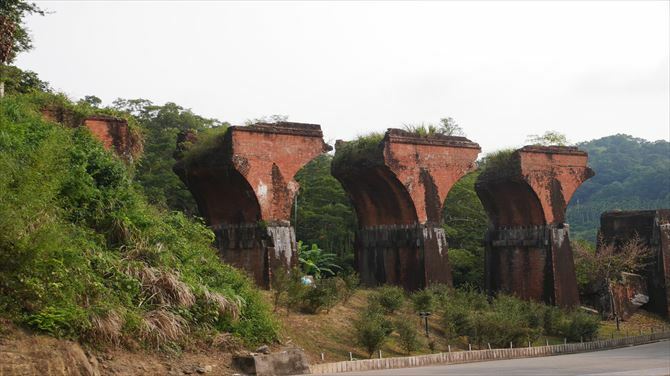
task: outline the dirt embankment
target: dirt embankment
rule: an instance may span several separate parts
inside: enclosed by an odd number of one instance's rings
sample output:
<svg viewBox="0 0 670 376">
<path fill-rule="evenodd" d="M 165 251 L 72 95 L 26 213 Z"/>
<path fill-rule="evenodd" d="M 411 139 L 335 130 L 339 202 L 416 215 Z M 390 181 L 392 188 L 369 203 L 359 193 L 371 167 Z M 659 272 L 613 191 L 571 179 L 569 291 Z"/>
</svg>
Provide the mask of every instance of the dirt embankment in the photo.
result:
<svg viewBox="0 0 670 376">
<path fill-rule="evenodd" d="M 177 354 L 138 352 L 117 349 L 99 350 L 89 349 L 75 342 L 57 339 L 48 336 L 29 333 L 5 321 L 0 321 L 0 376 L 76 375 L 89 376 L 122 375 L 184 375 L 188 374 L 229 375 L 236 373 L 231 367 L 231 356 L 229 352 L 214 348 L 190 351 Z"/>
</svg>

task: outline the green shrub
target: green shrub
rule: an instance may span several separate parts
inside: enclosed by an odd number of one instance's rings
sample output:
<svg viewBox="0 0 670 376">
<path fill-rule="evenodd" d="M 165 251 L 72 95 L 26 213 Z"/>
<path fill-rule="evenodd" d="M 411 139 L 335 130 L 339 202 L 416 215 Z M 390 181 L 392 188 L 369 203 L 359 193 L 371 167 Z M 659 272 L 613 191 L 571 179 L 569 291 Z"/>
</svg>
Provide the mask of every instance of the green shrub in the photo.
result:
<svg viewBox="0 0 670 376">
<path fill-rule="evenodd" d="M 402 349 L 405 350 L 406 354 L 409 355 L 414 351 L 418 350 L 420 343 L 417 337 L 417 331 L 414 325 L 405 320 L 399 320 L 395 322 L 395 330 L 399 336 L 399 343 Z"/>
<path fill-rule="evenodd" d="M 227 125 L 221 125 L 215 127 L 202 129 L 201 131 L 197 132 L 197 140 L 192 144 L 182 144 L 183 150 L 182 158 L 185 163 L 188 164 L 208 153 L 212 153 L 223 145 L 223 142 L 229 128 Z"/>
<path fill-rule="evenodd" d="M 520 346 L 530 341 L 534 341 L 537 337 L 537 333 L 524 325 L 523 321 L 517 317 L 512 317 L 502 312 L 489 312 L 476 314 L 473 320 L 474 336 L 474 341 L 481 346 L 485 343 L 489 343 L 494 347 L 507 347 L 512 341 L 516 346 Z"/>
<path fill-rule="evenodd" d="M 395 286 L 382 286 L 376 290 L 370 298 L 372 301 L 376 302 L 383 308 L 384 312 L 388 314 L 392 313 L 401 308 L 404 303 L 405 299 L 405 294 L 403 289 Z"/>
<path fill-rule="evenodd" d="M 303 308 L 306 312 L 314 314 L 322 310 L 328 311 L 337 304 L 340 299 L 340 291 L 344 284 L 342 280 L 336 277 L 334 278 L 328 278 L 317 280 L 314 286 L 307 291 L 304 297 Z"/>
<path fill-rule="evenodd" d="M 442 324 L 445 334 L 449 338 L 456 338 L 460 336 L 474 336 L 474 324 L 471 318 L 471 312 L 466 309 L 455 304 L 450 304 L 444 308 L 442 315 Z"/>
<path fill-rule="evenodd" d="M 313 244 L 309 247 L 300 241 L 298 243 L 298 254 L 299 262 L 303 272 L 308 275 L 312 275 L 317 279 L 324 277 L 334 276 L 336 272 L 342 269 L 340 266 L 335 263 L 337 255 L 333 253 L 327 252 L 319 248 L 317 244 Z"/>
<path fill-rule="evenodd" d="M 342 291 L 341 290 L 342 296 L 342 300 L 345 305 L 353 295 L 360 284 L 359 274 L 352 271 L 341 276 L 343 282 Z"/>
<path fill-rule="evenodd" d="M 480 168 L 482 169 L 482 175 L 495 174 L 508 174 L 518 168 L 520 162 L 513 149 L 503 149 L 486 155 L 480 164 Z"/>
<path fill-rule="evenodd" d="M 415 312 L 419 313 L 422 312 L 432 312 L 434 308 L 434 303 L 435 305 L 433 293 L 429 289 L 425 289 L 416 292 L 410 296 L 411 298 Z"/>
<path fill-rule="evenodd" d="M 190 219 L 181 213 L 161 211 L 148 204 L 133 180 L 132 169 L 103 147 L 85 128 L 69 129 L 43 120 L 39 110 L 45 105 L 67 105 L 84 114 L 91 110 L 70 103 L 63 97 L 46 98 L 34 95 L 12 95 L 0 100 L 0 181 L 0 314 L 30 327 L 53 335 L 94 342 L 99 341 L 118 343 L 121 336 L 159 347 L 177 347 L 184 328 L 234 333 L 251 344 L 276 340 L 278 328 L 259 292 L 244 274 L 220 261 L 216 251 L 211 246 L 215 235 L 199 220 Z M 154 334 L 146 336 L 148 328 L 153 328 Z"/>
<path fill-rule="evenodd" d="M 357 344 L 363 347 L 370 357 L 378 350 L 382 347 L 393 328 L 386 319 L 382 313 L 381 307 L 374 303 L 362 312 L 360 316 L 354 323 L 355 336 Z"/>
<path fill-rule="evenodd" d="M 381 133 L 371 133 L 363 136 L 360 136 L 355 140 L 344 143 L 338 145 L 332 163 L 334 168 L 343 167 L 343 168 L 350 167 L 350 163 L 358 160 L 370 163 L 376 163 L 373 161 L 377 161 L 381 162 L 382 156 L 382 148 L 381 143 L 385 135 Z"/>
<path fill-rule="evenodd" d="M 559 333 L 569 341 L 574 341 L 574 342 L 582 340 L 586 341 L 595 339 L 600 323 L 600 319 L 597 315 L 593 315 L 579 311 L 574 311 L 565 315 L 564 319 L 560 322 Z"/>
</svg>

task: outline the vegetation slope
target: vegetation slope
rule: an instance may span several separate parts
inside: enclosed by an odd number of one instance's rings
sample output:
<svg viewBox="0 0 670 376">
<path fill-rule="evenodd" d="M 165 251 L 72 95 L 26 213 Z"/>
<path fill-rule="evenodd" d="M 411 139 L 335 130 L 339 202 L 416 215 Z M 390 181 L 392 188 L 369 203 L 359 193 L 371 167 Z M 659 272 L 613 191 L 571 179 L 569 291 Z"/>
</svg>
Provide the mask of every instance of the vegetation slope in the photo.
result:
<svg viewBox="0 0 670 376">
<path fill-rule="evenodd" d="M 75 339 L 85 343 L 179 349 L 186 340 L 211 338 L 220 333 L 232 333 L 241 340 L 251 344 L 272 341 L 277 338 L 277 325 L 255 287 L 245 275 L 220 261 L 212 248 L 213 234 L 204 224 L 179 212 L 160 209 L 150 204 L 134 178 L 133 169 L 108 151 L 84 128 L 69 128 L 43 120 L 40 111 L 45 94 L 14 94 L 0 100 L 0 251 L 0 314 L 24 326 L 56 336 Z"/>
</svg>

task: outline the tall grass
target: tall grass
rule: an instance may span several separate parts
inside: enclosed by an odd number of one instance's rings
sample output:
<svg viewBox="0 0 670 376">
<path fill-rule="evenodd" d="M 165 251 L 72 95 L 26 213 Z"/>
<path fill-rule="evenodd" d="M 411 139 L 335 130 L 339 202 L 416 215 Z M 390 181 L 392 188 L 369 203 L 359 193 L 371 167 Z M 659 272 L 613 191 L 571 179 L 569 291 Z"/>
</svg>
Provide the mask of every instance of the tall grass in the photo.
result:
<svg viewBox="0 0 670 376">
<path fill-rule="evenodd" d="M 277 336 L 277 324 L 252 282 L 243 274 L 232 267 L 222 264 L 212 246 L 214 235 L 201 221 L 190 219 L 181 213 L 161 211 L 150 205 L 137 188 L 128 167 L 93 138 L 85 128 L 73 129 L 42 120 L 39 110 L 44 103 L 33 95 L 16 95 L 0 99 L 0 315 L 10 317 L 20 324 L 54 335 L 99 344 L 123 345 L 138 341 L 149 347 L 179 346 L 182 337 L 197 331 L 232 333 L 248 343 L 272 342 Z"/>
</svg>

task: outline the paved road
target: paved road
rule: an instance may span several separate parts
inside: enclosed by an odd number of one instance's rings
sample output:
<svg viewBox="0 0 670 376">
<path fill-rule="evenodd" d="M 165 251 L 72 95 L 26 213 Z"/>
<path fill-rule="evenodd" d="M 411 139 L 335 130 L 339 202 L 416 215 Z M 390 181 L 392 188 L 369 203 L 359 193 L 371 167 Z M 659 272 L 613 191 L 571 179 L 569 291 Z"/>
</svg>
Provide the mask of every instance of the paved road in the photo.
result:
<svg viewBox="0 0 670 376">
<path fill-rule="evenodd" d="M 409 375 L 437 375 L 460 376 L 488 375 L 503 376 L 606 376 L 670 376 L 670 340 L 656 343 L 604 351 L 537 358 L 531 358 L 451 365 L 422 367 L 351 373 L 337 374 L 342 376 Z"/>
</svg>

